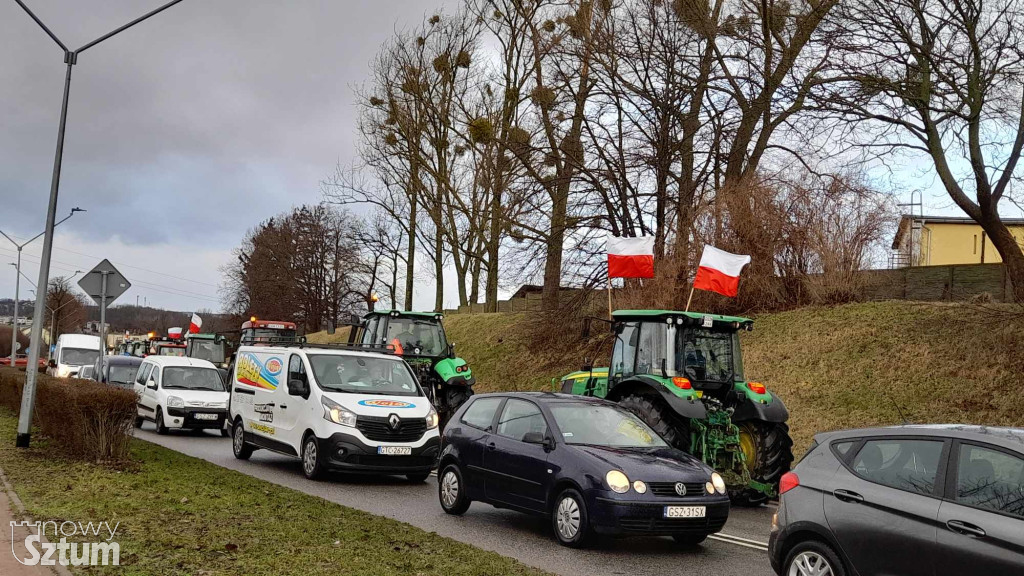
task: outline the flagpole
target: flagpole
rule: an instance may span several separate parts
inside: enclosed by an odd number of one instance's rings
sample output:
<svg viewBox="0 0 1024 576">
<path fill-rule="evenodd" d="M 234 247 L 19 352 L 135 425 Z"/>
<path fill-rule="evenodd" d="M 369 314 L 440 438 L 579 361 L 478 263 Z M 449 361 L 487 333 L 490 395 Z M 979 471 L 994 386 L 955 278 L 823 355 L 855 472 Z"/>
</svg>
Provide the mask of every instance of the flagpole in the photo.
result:
<svg viewBox="0 0 1024 576">
<path fill-rule="evenodd" d="M 686 306 L 685 311 L 686 312 L 688 312 L 691 304 L 695 288 L 692 284 L 691 289 Z"/>
<path fill-rule="evenodd" d="M 612 303 L 612 279 L 609 273 L 608 280 L 608 290 L 607 288 L 608 296 L 608 301 L 609 319 L 612 319 L 613 310 Z"/>
</svg>

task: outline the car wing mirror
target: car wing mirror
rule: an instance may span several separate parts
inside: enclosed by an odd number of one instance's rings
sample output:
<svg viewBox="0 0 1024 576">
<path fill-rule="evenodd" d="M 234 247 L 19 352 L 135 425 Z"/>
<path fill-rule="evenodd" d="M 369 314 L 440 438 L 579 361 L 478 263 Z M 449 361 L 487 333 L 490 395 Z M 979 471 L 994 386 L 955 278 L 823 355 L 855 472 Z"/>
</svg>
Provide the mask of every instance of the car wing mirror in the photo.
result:
<svg viewBox="0 0 1024 576">
<path fill-rule="evenodd" d="M 152 390 L 157 390 L 158 386 L 154 380 L 150 379 L 148 382 L 147 387 Z"/>
<path fill-rule="evenodd" d="M 300 379 L 292 379 L 288 381 L 288 394 L 294 396 L 300 396 L 307 399 L 309 395 L 309 388 L 307 383 Z"/>
<path fill-rule="evenodd" d="M 540 432 L 528 432 L 523 435 L 522 440 L 523 442 L 533 444 L 543 444 L 545 440 L 545 435 Z"/>
</svg>

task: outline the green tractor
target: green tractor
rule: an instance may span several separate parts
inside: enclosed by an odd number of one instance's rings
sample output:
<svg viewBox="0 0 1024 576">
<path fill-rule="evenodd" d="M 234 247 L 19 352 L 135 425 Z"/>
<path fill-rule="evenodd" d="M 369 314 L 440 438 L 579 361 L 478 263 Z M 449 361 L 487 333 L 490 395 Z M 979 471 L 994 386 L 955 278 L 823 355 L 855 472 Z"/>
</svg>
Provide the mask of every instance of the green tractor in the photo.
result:
<svg viewBox="0 0 1024 576">
<path fill-rule="evenodd" d="M 586 367 L 561 379 L 561 392 L 605 398 L 617 402 L 641 418 L 670 444 L 700 458 L 724 476 L 734 505 L 757 506 L 776 496 L 780 477 L 789 470 L 793 460 L 792 443 L 787 424 L 788 412 L 782 401 L 760 383 L 747 380 L 743 369 L 739 331 L 752 329 L 753 320 L 738 317 L 658 310 L 614 311 L 612 325 L 614 340 L 610 369 Z"/>
<path fill-rule="evenodd" d="M 473 393 L 472 387 L 476 382 L 470 368 L 464 359 L 456 357 L 454 344 L 447 341 L 442 323 L 443 315 L 430 312 L 411 312 L 392 310 L 378 310 L 365 315 L 359 323 L 353 324 L 349 337 L 349 344 L 371 346 L 388 346 L 413 368 L 420 383 L 438 412 L 442 427 L 461 405 L 466 402 Z"/>
</svg>

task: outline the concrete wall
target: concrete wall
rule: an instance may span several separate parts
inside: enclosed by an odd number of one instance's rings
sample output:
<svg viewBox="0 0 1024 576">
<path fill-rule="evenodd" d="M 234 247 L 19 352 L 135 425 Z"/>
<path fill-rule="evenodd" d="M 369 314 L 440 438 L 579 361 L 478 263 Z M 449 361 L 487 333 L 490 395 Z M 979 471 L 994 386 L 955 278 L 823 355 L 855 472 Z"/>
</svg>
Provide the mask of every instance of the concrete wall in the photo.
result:
<svg viewBox="0 0 1024 576">
<path fill-rule="evenodd" d="M 1012 295 L 1010 283 L 1001 264 L 967 264 L 957 265 L 913 267 L 900 269 L 867 271 L 862 273 L 863 284 L 860 291 L 864 300 L 898 299 L 926 301 L 942 301 L 967 300 L 985 293 L 990 294 L 995 301 L 1007 301 Z"/>
</svg>

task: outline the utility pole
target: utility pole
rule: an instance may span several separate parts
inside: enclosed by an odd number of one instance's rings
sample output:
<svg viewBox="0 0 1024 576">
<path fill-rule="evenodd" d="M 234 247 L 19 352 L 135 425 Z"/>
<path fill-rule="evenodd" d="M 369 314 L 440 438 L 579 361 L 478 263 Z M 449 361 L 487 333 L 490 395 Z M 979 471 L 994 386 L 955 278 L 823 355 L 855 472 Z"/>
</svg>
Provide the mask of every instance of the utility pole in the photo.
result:
<svg viewBox="0 0 1024 576">
<path fill-rule="evenodd" d="M 11 366 L 15 366 L 15 362 L 17 349 L 17 342 L 19 309 L 20 291 L 20 280 L 23 275 L 21 271 L 21 258 L 23 248 L 45 234 L 45 231 L 40 233 L 20 245 L 0 229 L 0 235 L 3 235 L 11 244 L 15 246 L 17 251 L 16 276 L 16 285 L 14 303 L 14 309 L 11 350 Z M 54 224 L 54 228 L 69 219 L 77 212 L 84 212 L 87 210 L 75 207 L 68 216 Z"/>
<path fill-rule="evenodd" d="M 66 70 L 53 170 L 47 212 L 43 250 L 40 259 L 40 265 L 37 285 L 41 287 L 48 286 L 53 236 L 57 203 L 72 70 L 80 53 L 181 2 L 183 0 L 174 0 L 72 51 L 26 6 L 23 0 L 14 0 L 63 51 Z M 26 377 L 22 400 L 16 443 L 16 447 L 29 448 L 31 437 L 31 426 L 36 390 L 37 371 L 29 369 L 26 373 Z M 38 364 L 46 292 L 45 288 L 38 288 L 30 343 L 30 352 L 27 366 L 31 367 Z"/>
</svg>

